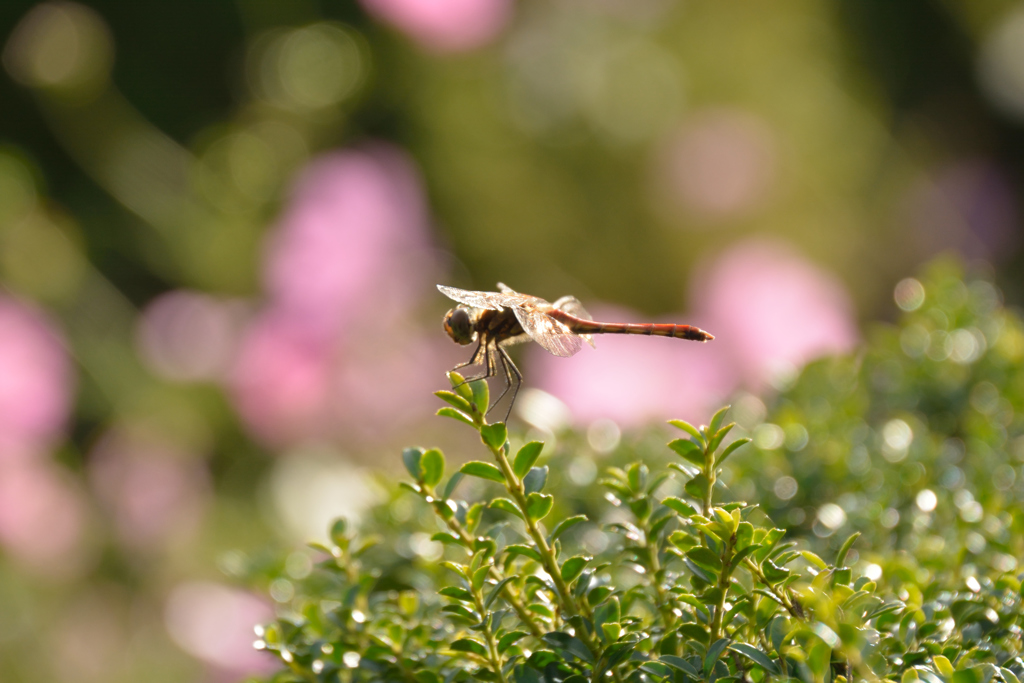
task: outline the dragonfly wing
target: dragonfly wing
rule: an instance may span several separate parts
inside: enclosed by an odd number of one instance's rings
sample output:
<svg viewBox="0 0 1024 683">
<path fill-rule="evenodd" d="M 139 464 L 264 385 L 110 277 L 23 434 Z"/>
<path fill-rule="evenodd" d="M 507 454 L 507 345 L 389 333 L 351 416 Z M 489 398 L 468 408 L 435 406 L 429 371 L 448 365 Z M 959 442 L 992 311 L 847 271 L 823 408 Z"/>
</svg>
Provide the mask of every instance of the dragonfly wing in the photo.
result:
<svg viewBox="0 0 1024 683">
<path fill-rule="evenodd" d="M 500 292 L 506 294 L 518 294 L 517 292 L 501 282 L 497 282 L 497 286 Z"/>
<path fill-rule="evenodd" d="M 592 316 L 590 315 L 579 300 L 572 296 L 567 295 L 560 298 L 553 303 L 554 308 L 561 310 L 574 316 L 586 320 L 593 320 Z M 580 335 L 592 348 L 596 348 L 591 334 Z"/>
<path fill-rule="evenodd" d="M 526 333 L 546 350 L 556 356 L 567 357 L 574 355 L 582 348 L 583 338 L 570 330 L 568 326 L 546 315 L 541 308 L 532 306 L 512 306 L 512 310 Z"/>
<path fill-rule="evenodd" d="M 503 300 L 505 295 L 489 292 L 474 291 L 464 290 L 447 286 L 437 285 L 438 290 L 445 294 L 449 298 L 472 307 L 500 311 L 504 307 Z"/>
</svg>

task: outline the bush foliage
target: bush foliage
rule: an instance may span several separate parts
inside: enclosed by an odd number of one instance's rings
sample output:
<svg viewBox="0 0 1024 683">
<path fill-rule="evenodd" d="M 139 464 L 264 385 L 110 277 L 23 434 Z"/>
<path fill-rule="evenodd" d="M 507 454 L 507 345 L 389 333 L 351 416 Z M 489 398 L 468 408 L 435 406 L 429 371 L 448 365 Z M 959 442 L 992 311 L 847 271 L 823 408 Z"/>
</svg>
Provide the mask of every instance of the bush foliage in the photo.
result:
<svg viewBox="0 0 1024 683">
<path fill-rule="evenodd" d="M 667 449 L 656 430 L 631 436 L 601 462 L 578 434 L 560 434 L 555 448 L 511 439 L 503 423 L 487 424 L 488 387 L 452 376 L 453 391 L 437 393 L 448 404 L 438 412 L 479 433 L 482 458 L 452 469 L 439 449 L 407 449 L 402 456 L 410 477 L 356 529 L 338 520 L 311 573 L 300 578 L 281 569 L 263 571 L 257 579 L 292 583 L 295 593 L 276 622 L 261 629 L 257 646 L 277 654 L 284 665 L 271 681 L 519 682 L 775 680 L 826 681 L 855 679 L 1017 683 L 1024 670 L 1021 655 L 1022 468 L 1024 457 L 1024 323 L 1002 305 L 998 291 L 984 279 L 967 279 L 955 264 L 939 263 L 921 279 L 901 282 L 895 297 L 906 313 L 898 325 L 878 327 L 860 353 L 817 361 L 765 402 L 747 394 L 699 428 L 679 420 Z"/>
</svg>

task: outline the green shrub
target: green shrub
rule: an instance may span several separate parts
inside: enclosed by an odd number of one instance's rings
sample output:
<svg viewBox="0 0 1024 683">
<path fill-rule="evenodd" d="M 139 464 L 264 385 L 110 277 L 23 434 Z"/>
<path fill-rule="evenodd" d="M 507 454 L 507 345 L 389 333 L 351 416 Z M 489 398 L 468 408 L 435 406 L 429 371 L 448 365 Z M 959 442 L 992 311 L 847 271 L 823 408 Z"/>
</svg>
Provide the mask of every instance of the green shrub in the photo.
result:
<svg viewBox="0 0 1024 683">
<path fill-rule="evenodd" d="M 295 596 L 276 622 L 263 628 L 258 646 L 278 654 L 284 666 L 271 681 L 557 681 L 840 680 L 1018 681 L 1021 674 L 1021 579 L 1016 573 L 1022 555 L 1021 416 L 1024 406 L 1024 324 L 1000 304 L 998 292 L 984 280 L 965 282 L 955 265 L 938 264 L 921 283 L 905 280 L 896 298 L 908 312 L 898 327 L 878 327 L 864 350 L 854 355 L 817 361 L 766 404 L 753 396 L 741 396 L 733 412 L 741 425 L 725 424 L 726 408 L 700 428 L 678 420 L 667 450 L 658 431 L 633 435 L 607 458 L 604 476 L 594 480 L 594 454 L 576 434 L 561 435 L 552 454 L 539 442 L 512 444 L 503 423 L 486 424 L 487 387 L 480 382 L 437 393 L 449 405 L 438 411 L 479 433 L 484 457 L 452 472 L 440 450 L 408 449 L 402 455 L 411 479 L 367 515 L 359 531 L 337 521 L 313 573 L 300 580 L 269 571 L 256 578 L 294 583 Z"/>
</svg>

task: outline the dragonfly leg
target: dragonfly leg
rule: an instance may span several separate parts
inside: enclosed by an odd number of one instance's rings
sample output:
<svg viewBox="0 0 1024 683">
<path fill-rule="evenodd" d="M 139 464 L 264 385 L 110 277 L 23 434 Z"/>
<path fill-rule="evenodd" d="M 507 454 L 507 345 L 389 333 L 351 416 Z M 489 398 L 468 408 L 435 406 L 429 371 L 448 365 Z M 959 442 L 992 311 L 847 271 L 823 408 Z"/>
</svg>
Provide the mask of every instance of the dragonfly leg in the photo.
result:
<svg viewBox="0 0 1024 683">
<path fill-rule="evenodd" d="M 456 365 L 451 371 L 455 371 L 465 367 L 469 367 L 482 364 L 486 367 L 483 374 L 466 377 L 452 388 L 456 388 L 466 383 L 488 378 L 493 375 L 489 358 L 488 343 L 488 339 L 482 339 L 473 354 L 470 360 Z"/>
<path fill-rule="evenodd" d="M 504 369 L 507 383 L 506 389 L 502 396 L 511 388 L 513 391 L 505 421 L 507 423 L 518 392 L 522 382 L 523 376 L 503 347 L 497 347 L 500 354 L 500 359 Z"/>
</svg>

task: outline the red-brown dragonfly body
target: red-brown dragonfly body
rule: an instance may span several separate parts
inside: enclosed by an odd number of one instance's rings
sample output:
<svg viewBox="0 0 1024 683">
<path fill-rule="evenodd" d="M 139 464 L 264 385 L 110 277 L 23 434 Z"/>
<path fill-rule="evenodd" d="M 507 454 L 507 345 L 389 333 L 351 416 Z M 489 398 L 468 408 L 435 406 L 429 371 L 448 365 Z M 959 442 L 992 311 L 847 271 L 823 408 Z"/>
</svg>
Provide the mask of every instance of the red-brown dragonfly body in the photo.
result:
<svg viewBox="0 0 1024 683">
<path fill-rule="evenodd" d="M 513 404 L 523 377 L 505 350 L 506 346 L 531 340 L 538 343 L 553 355 L 567 357 L 577 353 L 585 340 L 593 346 L 592 334 L 629 334 L 670 337 L 704 342 L 713 339 L 712 335 L 694 326 L 677 324 L 653 324 L 607 323 L 593 321 L 580 302 L 572 296 L 562 297 L 552 304 L 538 297 L 517 292 L 498 282 L 499 292 L 470 291 L 439 285 L 439 291 L 461 304 L 447 312 L 444 321 L 444 329 L 457 344 L 466 345 L 476 342 L 478 346 L 470 360 L 458 365 L 455 369 L 482 364 L 484 371 L 466 382 L 495 376 L 500 363 L 506 380 L 506 388 L 494 403 L 498 402 L 509 390 L 513 388 Z"/>
</svg>

